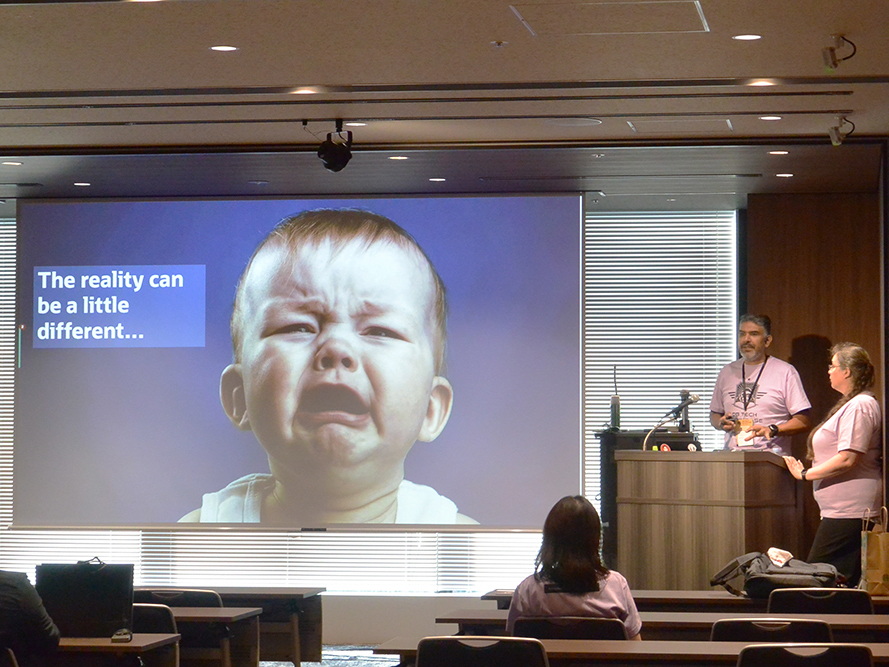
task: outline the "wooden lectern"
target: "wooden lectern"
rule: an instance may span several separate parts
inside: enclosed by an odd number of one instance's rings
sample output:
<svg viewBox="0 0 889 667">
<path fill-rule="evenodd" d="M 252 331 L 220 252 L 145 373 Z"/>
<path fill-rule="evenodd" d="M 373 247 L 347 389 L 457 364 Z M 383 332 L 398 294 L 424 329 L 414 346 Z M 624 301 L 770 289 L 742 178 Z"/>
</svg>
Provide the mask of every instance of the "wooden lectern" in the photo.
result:
<svg viewBox="0 0 889 667">
<path fill-rule="evenodd" d="M 625 575 L 633 589 L 710 590 L 709 578 L 735 557 L 753 551 L 764 551 L 773 546 L 791 551 L 798 558 L 806 558 L 797 551 L 800 519 L 796 506 L 797 482 L 788 472 L 782 458 L 774 453 L 761 451 L 672 452 L 624 450 L 614 452 L 617 469 L 617 570 Z"/>
</svg>

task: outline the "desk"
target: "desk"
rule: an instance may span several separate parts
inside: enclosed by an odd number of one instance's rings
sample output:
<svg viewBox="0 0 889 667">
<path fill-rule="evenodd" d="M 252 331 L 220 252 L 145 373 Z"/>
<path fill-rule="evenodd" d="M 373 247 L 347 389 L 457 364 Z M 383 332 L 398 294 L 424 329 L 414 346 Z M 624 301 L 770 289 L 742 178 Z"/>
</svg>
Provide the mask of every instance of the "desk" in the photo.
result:
<svg viewBox="0 0 889 667">
<path fill-rule="evenodd" d="M 322 597 L 323 587 L 215 587 L 225 605 L 257 607 L 262 608 L 262 614 L 259 618 L 260 638 L 260 661 L 291 661 L 298 667 L 300 661 L 320 662 L 322 650 Z"/>
<path fill-rule="evenodd" d="M 640 612 L 642 623 L 642 635 L 646 640 L 685 641 L 708 641 L 713 623 L 720 619 L 733 618 L 763 618 L 812 619 L 823 620 L 831 626 L 836 642 L 868 642 L 885 641 L 889 636 L 889 616 L 877 614 L 870 615 L 846 614 L 817 615 L 797 614 L 738 613 L 709 612 Z M 435 619 L 436 623 L 456 623 L 460 634 L 496 635 L 505 633 L 508 610 L 493 609 L 489 610 L 458 610 L 441 615 Z"/>
<path fill-rule="evenodd" d="M 702 611 L 725 612 L 765 612 L 768 600 L 734 596 L 720 587 L 709 590 L 631 590 L 632 594 L 639 611 L 697 612 Z M 495 600 L 499 609 L 508 609 L 513 591 L 512 589 L 496 589 L 481 596 L 482 600 Z M 872 596 L 876 614 L 889 614 L 889 596 Z"/>
<path fill-rule="evenodd" d="M 259 619 L 262 609 L 257 607 L 171 607 L 172 612 L 178 626 L 195 623 L 206 624 L 217 623 L 227 625 L 231 633 L 230 638 L 231 655 L 233 667 L 258 667 L 260 658 L 260 644 Z M 184 666 L 189 662 L 185 656 L 180 656 L 180 661 Z"/>
<path fill-rule="evenodd" d="M 320 594 L 326 589 L 322 587 L 212 587 L 222 596 L 223 604 L 235 607 L 257 607 L 263 609 L 259 620 L 260 642 L 260 661 L 288 661 L 299 667 L 300 661 L 320 662 L 322 650 L 322 607 Z M 135 589 L 157 590 L 158 586 L 142 586 Z"/>
<path fill-rule="evenodd" d="M 55 662 L 60 667 L 88 666 L 92 667 L 103 662 L 118 664 L 121 657 L 131 656 L 139 659 L 147 667 L 177 667 L 175 647 L 181 636 L 177 634 L 134 633 L 130 642 L 122 643 L 112 643 L 110 638 L 102 637 L 87 638 L 73 637 L 61 637 Z"/>
<path fill-rule="evenodd" d="M 741 649 L 750 644 L 743 642 L 634 641 L 614 640 L 543 640 L 550 664 L 555 667 L 567 667 L 580 664 L 608 665 L 612 667 L 668 667 L 673 666 L 692 667 L 735 666 Z M 375 654 L 400 656 L 402 665 L 414 664 L 420 637 L 396 637 L 374 648 Z M 867 643 L 874 656 L 874 665 L 889 665 L 889 644 L 877 643 Z"/>
</svg>

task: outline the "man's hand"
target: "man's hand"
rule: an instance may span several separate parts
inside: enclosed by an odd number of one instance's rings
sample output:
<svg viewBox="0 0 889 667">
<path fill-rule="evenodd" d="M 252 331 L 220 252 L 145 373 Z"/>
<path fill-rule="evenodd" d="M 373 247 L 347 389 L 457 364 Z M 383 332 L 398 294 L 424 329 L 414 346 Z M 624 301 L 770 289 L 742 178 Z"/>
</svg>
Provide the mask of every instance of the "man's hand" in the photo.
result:
<svg viewBox="0 0 889 667">
<path fill-rule="evenodd" d="M 740 426 L 736 419 L 730 414 L 724 414 L 720 419 L 720 427 L 723 431 L 727 432 L 731 432 L 737 434 L 740 430 Z"/>
<path fill-rule="evenodd" d="M 758 437 L 763 437 L 767 439 L 771 439 L 770 430 L 768 425 L 760 424 L 756 424 L 748 430 Z"/>
</svg>

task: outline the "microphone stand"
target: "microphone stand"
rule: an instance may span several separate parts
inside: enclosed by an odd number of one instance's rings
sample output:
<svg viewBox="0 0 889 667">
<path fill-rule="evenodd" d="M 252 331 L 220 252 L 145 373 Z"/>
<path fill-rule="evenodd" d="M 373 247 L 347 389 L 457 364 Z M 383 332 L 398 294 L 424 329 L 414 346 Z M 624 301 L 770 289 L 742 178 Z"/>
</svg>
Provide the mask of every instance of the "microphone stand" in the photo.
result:
<svg viewBox="0 0 889 667">
<path fill-rule="evenodd" d="M 656 424 L 646 435 L 643 441 L 642 449 L 645 451 L 647 450 L 647 444 L 650 437 L 656 430 L 665 424 L 677 420 L 678 416 L 676 415 L 674 411 L 671 411 Z"/>
</svg>

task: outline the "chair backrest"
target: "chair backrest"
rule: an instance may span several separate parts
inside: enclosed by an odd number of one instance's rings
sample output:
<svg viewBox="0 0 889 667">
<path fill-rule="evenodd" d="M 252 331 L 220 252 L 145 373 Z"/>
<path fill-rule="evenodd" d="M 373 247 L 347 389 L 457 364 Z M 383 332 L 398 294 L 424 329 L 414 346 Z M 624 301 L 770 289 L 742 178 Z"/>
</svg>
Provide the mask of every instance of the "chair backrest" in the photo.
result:
<svg viewBox="0 0 889 667">
<path fill-rule="evenodd" d="M 169 606 L 150 603 L 133 603 L 133 631 L 141 633 L 155 633 L 174 634 L 178 633 L 174 615 Z"/>
<path fill-rule="evenodd" d="M 19 666 L 14 653 L 11 648 L 0 648 L 0 667 L 19 667 Z"/>
<path fill-rule="evenodd" d="M 812 620 L 769 618 L 752 618 L 748 619 L 721 619 L 712 624 L 710 641 L 778 642 L 790 642 L 829 643 L 833 642 L 832 630 L 827 622 L 820 620 Z"/>
<path fill-rule="evenodd" d="M 134 593 L 134 602 L 166 605 L 170 607 L 223 607 L 222 600 L 218 592 L 212 590 L 196 589 L 136 589 Z"/>
<path fill-rule="evenodd" d="M 172 610 L 166 605 L 147 603 L 133 603 L 133 632 L 146 633 L 180 634 Z M 180 648 L 178 642 L 173 649 L 174 655 L 173 665 L 180 665 Z"/>
<path fill-rule="evenodd" d="M 545 649 L 540 641 L 532 638 L 476 636 L 447 636 L 445 637 L 428 637 L 419 641 L 417 654 L 416 667 L 548 667 L 548 661 Z"/>
<path fill-rule="evenodd" d="M 560 617 L 521 617 L 515 620 L 513 635 L 521 637 L 531 637 L 539 639 L 591 639 L 612 640 L 627 639 L 626 627 L 620 619 L 613 618 L 562 616 Z"/>
<path fill-rule="evenodd" d="M 870 650 L 866 645 L 844 644 L 821 644 L 795 643 L 793 644 L 756 644 L 744 647 L 739 655 L 736 667 L 873 667 L 873 658 Z"/>
<path fill-rule="evenodd" d="M 228 654 L 228 644 L 231 632 L 227 624 L 217 623 L 181 623 L 178 627 L 180 653 L 184 663 L 191 652 L 203 652 L 208 649 L 216 653 Z M 136 603 L 162 605 L 169 607 L 223 607 L 221 597 L 216 591 L 200 589 L 138 589 L 133 592 Z M 225 659 L 218 664 L 226 664 Z M 134 614 L 136 606 L 134 603 Z"/>
<path fill-rule="evenodd" d="M 859 589 L 813 588 L 784 588 L 774 590 L 770 593 L 767 609 L 768 613 L 819 613 L 874 614 L 874 609 L 872 599 L 867 591 Z"/>
</svg>

